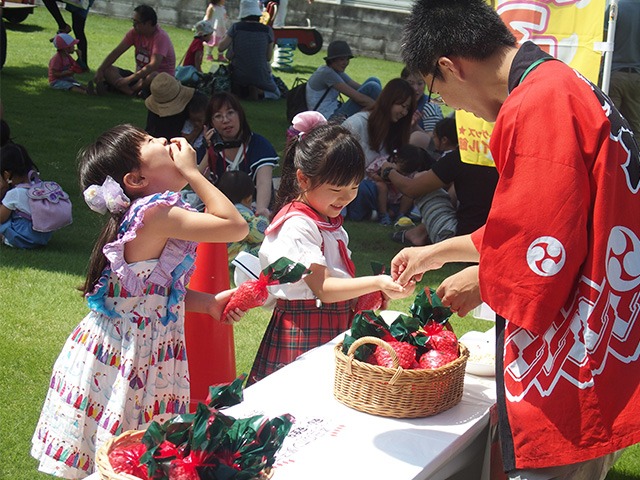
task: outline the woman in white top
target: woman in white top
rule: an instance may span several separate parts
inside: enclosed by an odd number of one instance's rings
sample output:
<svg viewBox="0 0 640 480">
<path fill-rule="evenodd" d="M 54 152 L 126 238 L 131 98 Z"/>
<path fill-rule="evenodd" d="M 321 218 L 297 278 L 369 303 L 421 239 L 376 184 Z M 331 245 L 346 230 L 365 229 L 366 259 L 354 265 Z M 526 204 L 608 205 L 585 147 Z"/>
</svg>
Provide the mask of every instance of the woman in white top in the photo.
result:
<svg viewBox="0 0 640 480">
<path fill-rule="evenodd" d="M 343 125 L 351 131 L 358 139 L 365 153 L 365 162 L 367 166 L 380 156 L 388 156 L 404 145 L 409 143 L 412 123 L 412 117 L 411 113 L 415 111 L 415 98 L 413 88 L 404 80 L 397 78 L 389 81 L 380 94 L 373 106 L 364 111 L 355 114 L 344 121 Z M 348 219 L 359 221 L 369 217 L 372 211 L 376 209 L 378 192 L 376 185 L 373 181 L 366 179 L 360 184 L 357 197 L 348 207 Z"/>
</svg>

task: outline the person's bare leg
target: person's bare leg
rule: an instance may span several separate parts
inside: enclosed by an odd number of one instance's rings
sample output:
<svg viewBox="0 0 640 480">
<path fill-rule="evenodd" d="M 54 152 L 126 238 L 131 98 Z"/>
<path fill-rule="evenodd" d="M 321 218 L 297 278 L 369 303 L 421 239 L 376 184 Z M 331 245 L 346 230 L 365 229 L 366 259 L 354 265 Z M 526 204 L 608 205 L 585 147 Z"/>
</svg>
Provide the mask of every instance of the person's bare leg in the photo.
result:
<svg viewBox="0 0 640 480">
<path fill-rule="evenodd" d="M 127 95 L 134 95 L 135 92 L 132 88 L 125 84 L 121 87 L 117 86 L 117 82 L 122 78 L 118 69 L 114 66 L 110 66 L 104 70 L 104 78 L 107 83 L 117 89 L 123 93 Z"/>
<path fill-rule="evenodd" d="M 430 239 L 428 233 L 424 224 L 420 222 L 420 224 L 413 228 L 406 230 L 405 235 L 405 239 L 411 242 L 416 246 L 422 246 L 426 245 L 430 243 Z"/>
</svg>

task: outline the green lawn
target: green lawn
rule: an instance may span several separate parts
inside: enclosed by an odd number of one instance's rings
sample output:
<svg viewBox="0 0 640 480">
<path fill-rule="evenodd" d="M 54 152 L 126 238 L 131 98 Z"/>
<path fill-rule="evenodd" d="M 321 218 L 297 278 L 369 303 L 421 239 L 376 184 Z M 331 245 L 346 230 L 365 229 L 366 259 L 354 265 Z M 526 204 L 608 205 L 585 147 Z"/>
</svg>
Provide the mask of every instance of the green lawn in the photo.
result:
<svg viewBox="0 0 640 480">
<path fill-rule="evenodd" d="M 55 234 L 48 247 L 35 251 L 18 251 L 0 245 L 0 388 L 3 400 L 0 404 L 0 448 L 6 455 L 0 465 L 0 478 L 23 480 L 48 478 L 36 472 L 36 463 L 29 455 L 30 441 L 46 391 L 52 366 L 65 339 L 87 311 L 84 301 L 75 288 L 82 283 L 91 249 L 101 226 L 101 218 L 86 208 L 76 182 L 75 157 L 79 148 L 91 142 L 103 131 L 117 124 L 127 122 L 145 127 L 146 109 L 142 101 L 118 95 L 92 97 L 52 90 L 47 82 L 47 64 L 55 50 L 49 40 L 55 32 L 55 24 L 45 8 L 36 8 L 36 12 L 20 25 L 7 27 L 7 61 L 0 75 L 0 90 L 5 119 L 10 125 L 14 141 L 23 144 L 39 167 L 43 178 L 58 181 L 72 197 L 74 223 Z M 390 229 L 371 223 L 347 223 L 346 228 L 351 237 L 351 246 L 358 276 L 369 274 L 372 259 L 388 263 L 400 247 L 388 238 Z M 252 129 L 268 138 L 280 153 L 284 149 L 286 124 L 284 100 L 244 103 Z M 86 28 L 89 45 L 89 66 L 95 70 L 99 63 L 122 38 L 130 25 L 129 20 L 117 20 L 91 15 Z M 248 371 L 270 315 L 260 308 L 250 312 L 234 331 L 237 373 Z M 384 82 L 399 75 L 402 67 L 399 63 L 355 57 L 347 72 L 360 82 L 370 75 L 378 76 Z M 636 446 L 628 450 L 608 476 L 609 480 L 640 479 L 640 449 Z M 296 52 L 293 71 L 278 73 L 289 87 L 297 76 L 308 77 L 322 62 L 323 52 L 311 57 Z M 166 27 L 176 47 L 176 56 L 180 59 L 192 39 L 192 31 Z M 487 330 L 493 324 L 470 317 L 452 320 L 459 336 L 469 330 Z M 454 264 L 426 276 L 422 283 L 435 287 L 449 274 L 458 269 Z M 133 70 L 133 56 L 130 51 L 116 64 Z M 392 302 L 391 309 L 407 311 L 412 299 Z M 77 78 L 85 84 L 93 75 L 85 73 Z"/>
</svg>

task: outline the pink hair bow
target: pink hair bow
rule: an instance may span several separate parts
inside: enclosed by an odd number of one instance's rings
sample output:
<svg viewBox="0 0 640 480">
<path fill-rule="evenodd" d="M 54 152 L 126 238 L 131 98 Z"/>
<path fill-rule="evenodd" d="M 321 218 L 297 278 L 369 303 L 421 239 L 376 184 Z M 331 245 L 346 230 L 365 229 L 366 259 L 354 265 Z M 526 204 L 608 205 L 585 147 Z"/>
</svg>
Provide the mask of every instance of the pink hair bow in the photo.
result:
<svg viewBox="0 0 640 480">
<path fill-rule="evenodd" d="M 292 120 L 292 126 L 288 129 L 287 134 L 288 139 L 297 135 L 302 138 L 309 132 L 318 125 L 323 124 L 327 122 L 324 116 L 320 113 L 316 111 L 305 111 L 294 116 Z"/>
</svg>

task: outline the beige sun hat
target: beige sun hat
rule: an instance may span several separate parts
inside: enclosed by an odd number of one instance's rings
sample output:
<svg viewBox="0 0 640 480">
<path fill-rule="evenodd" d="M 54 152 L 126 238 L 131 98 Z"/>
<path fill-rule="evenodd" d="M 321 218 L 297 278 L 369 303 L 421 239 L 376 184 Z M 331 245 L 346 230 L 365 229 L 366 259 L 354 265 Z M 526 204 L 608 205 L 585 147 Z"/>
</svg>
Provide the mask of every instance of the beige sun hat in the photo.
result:
<svg viewBox="0 0 640 480">
<path fill-rule="evenodd" d="M 151 94 L 145 101 L 147 108 L 152 112 L 161 117 L 165 117 L 178 114 L 183 111 L 186 106 L 193 96 L 194 92 L 194 88 L 184 86 L 174 77 L 164 72 L 158 74 L 152 81 L 150 87 Z"/>
</svg>

